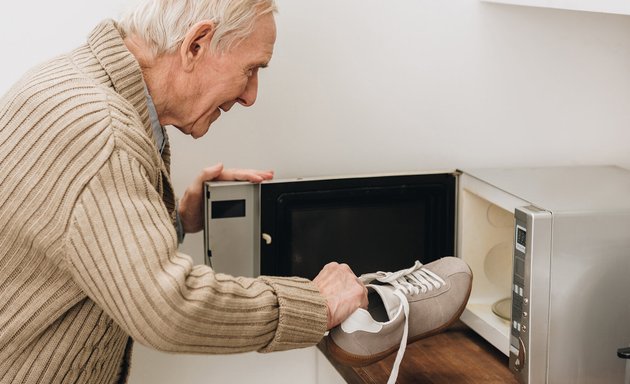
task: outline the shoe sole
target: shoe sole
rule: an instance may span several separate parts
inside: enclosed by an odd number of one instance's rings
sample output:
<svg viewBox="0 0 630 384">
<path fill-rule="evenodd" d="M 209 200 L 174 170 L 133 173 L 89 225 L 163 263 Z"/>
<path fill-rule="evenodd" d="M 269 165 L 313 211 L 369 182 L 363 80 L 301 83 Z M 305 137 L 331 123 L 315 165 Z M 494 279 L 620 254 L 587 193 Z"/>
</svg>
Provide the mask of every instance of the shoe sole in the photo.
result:
<svg viewBox="0 0 630 384">
<path fill-rule="evenodd" d="M 387 357 L 399 349 L 399 345 L 395 345 L 388 350 L 372 355 L 358 355 L 347 352 L 335 344 L 330 336 L 325 338 L 326 343 L 326 347 L 330 355 L 337 361 L 345 365 L 353 367 L 361 367 L 369 365 L 381 360 Z M 472 290 L 472 270 L 471 273 L 471 282 L 465 300 L 453 317 L 443 325 L 440 327 L 408 339 L 407 345 L 424 338 L 440 333 L 452 325 L 459 319 L 467 304 Z"/>
</svg>

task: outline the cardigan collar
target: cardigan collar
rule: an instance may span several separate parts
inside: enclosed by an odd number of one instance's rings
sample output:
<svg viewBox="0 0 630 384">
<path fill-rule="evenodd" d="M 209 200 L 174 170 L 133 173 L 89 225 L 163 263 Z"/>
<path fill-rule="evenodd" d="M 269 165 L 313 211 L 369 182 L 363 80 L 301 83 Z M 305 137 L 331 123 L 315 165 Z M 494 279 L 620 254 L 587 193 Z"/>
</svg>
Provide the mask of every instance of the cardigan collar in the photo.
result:
<svg viewBox="0 0 630 384">
<path fill-rule="evenodd" d="M 124 34 L 113 20 L 106 20 L 97 26 L 88 38 L 88 44 L 91 50 L 110 79 L 114 90 L 120 95 L 133 105 L 141 118 L 144 126 L 148 134 L 151 133 L 151 125 L 146 101 L 145 88 L 145 83 L 140 66 L 133 54 L 129 51 L 124 43 Z"/>
<path fill-rule="evenodd" d="M 154 141 L 151 120 L 149 114 L 145 90 L 146 86 L 139 63 L 133 55 L 127 48 L 123 41 L 125 34 L 113 20 L 105 20 L 96 27 L 88 38 L 88 46 L 111 81 L 111 85 L 115 91 L 133 105 L 141 119 L 147 135 Z M 170 146 L 168 142 L 162 152 L 163 167 L 165 167 L 166 174 L 170 177 Z"/>
<path fill-rule="evenodd" d="M 139 63 L 133 55 L 127 48 L 124 42 L 125 34 L 113 20 L 105 20 L 95 28 L 88 38 L 88 46 L 111 81 L 111 87 L 134 107 L 141 119 L 146 132 L 153 143 L 154 139 L 151 121 L 149 114 L 145 90 L 146 86 Z M 160 168 L 162 175 L 163 201 L 174 219 L 176 207 L 173 188 L 170 179 L 170 146 L 167 142 L 161 154 L 161 160 Z"/>
</svg>

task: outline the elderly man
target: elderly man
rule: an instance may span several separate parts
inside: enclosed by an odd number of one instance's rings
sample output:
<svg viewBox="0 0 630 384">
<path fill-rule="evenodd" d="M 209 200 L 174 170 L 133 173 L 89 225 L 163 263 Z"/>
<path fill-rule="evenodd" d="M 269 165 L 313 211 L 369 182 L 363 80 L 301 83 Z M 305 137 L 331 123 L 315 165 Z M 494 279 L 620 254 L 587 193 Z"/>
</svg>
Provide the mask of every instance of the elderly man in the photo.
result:
<svg viewBox="0 0 630 384">
<path fill-rule="evenodd" d="M 177 252 L 179 236 L 202 229 L 201 192 L 203 182 L 212 179 L 261 181 L 273 177 L 271 172 L 223 170 L 220 165 L 206 169 L 177 203 L 170 180 L 168 139 L 162 127 L 170 124 L 195 138 L 203 136 L 213 122 L 237 103 L 250 107 L 256 100 L 258 71 L 270 62 L 276 37 L 273 0 L 145 0 L 120 22 L 106 21 L 96 27 L 84 45 L 31 71 L 8 92 L 0 102 L 0 382 L 57 382 L 104 383 L 123 382 L 127 375 L 132 339 L 162 351 L 197 353 L 232 353 L 256 350 L 266 352 L 314 345 L 330 329 L 367 302 L 366 290 L 346 265 L 329 264 L 313 282 L 298 278 L 239 278 L 218 274 L 207 266 L 194 266 L 189 256 Z"/>
</svg>

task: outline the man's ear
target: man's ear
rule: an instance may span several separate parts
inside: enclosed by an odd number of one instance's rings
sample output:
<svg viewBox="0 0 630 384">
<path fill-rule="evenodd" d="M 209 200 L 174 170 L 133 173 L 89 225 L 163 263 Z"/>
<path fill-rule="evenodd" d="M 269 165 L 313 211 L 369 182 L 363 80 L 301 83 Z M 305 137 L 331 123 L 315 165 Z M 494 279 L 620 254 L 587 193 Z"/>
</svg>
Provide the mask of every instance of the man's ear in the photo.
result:
<svg viewBox="0 0 630 384">
<path fill-rule="evenodd" d="M 207 54 L 211 48 L 211 42 L 215 29 L 215 25 L 212 21 L 206 20 L 197 23 L 190 28 L 185 36 L 180 49 L 180 57 L 182 62 L 182 66 L 185 71 L 191 71 L 200 58 Z"/>
</svg>

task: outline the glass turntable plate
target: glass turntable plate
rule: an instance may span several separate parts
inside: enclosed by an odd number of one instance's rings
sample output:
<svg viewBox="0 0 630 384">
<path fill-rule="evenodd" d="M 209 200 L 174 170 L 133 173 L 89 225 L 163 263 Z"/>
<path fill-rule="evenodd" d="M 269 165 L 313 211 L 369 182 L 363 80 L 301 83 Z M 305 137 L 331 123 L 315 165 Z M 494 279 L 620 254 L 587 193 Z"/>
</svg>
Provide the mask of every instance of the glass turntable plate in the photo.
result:
<svg viewBox="0 0 630 384">
<path fill-rule="evenodd" d="M 505 320 L 510 321 L 511 317 L 511 313 L 512 301 L 510 297 L 499 300 L 492 305 L 492 310 L 494 314 L 501 318 Z"/>
</svg>

